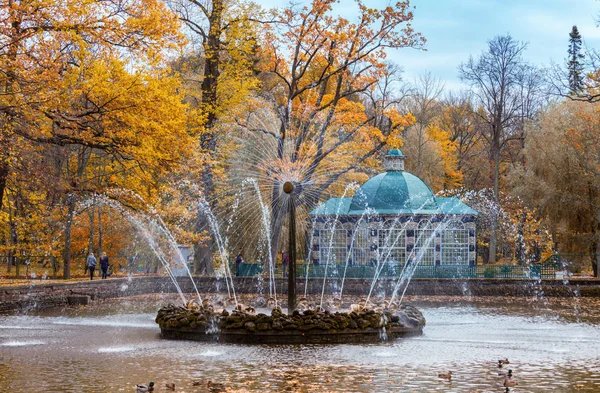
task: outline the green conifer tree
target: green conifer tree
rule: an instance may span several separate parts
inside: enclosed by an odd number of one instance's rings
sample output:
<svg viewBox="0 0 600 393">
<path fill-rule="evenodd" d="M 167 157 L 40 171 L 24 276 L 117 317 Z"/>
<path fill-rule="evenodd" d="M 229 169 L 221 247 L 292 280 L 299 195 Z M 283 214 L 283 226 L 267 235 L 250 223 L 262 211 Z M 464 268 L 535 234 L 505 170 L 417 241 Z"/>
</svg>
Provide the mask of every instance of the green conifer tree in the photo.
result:
<svg viewBox="0 0 600 393">
<path fill-rule="evenodd" d="M 577 26 L 573 26 L 569 35 L 570 39 L 569 40 L 568 59 L 567 63 L 568 71 L 568 78 L 570 94 L 575 95 L 580 94 L 584 89 L 584 64 L 583 66 L 584 55 L 581 51 L 582 42 L 582 38 L 578 30 Z"/>
</svg>

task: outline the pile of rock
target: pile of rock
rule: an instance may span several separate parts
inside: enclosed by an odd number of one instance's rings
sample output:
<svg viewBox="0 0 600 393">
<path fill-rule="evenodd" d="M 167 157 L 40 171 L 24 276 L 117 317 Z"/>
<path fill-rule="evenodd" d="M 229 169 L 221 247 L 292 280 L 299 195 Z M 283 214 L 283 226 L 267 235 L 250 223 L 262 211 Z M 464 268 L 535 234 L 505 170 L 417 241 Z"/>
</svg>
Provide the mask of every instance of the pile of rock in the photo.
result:
<svg viewBox="0 0 600 393">
<path fill-rule="evenodd" d="M 330 331 L 386 329 L 401 328 L 416 330 L 422 329 L 425 324 L 425 319 L 419 310 L 412 306 L 404 305 L 393 313 L 386 310 L 378 312 L 371 309 L 348 312 L 330 312 L 319 308 L 300 311 L 296 310 L 290 315 L 284 314 L 279 307 L 275 307 L 269 316 L 263 313 L 256 314 L 252 308 L 237 307 L 230 315 L 225 309 L 217 313 L 213 307 L 204 305 L 193 308 L 169 305 L 159 309 L 156 321 L 162 329 L 178 329 L 183 328 L 205 330 L 210 326 L 218 326 L 222 332 L 237 330 L 244 330 L 248 332 L 267 331 Z"/>
<path fill-rule="evenodd" d="M 215 313 L 213 308 L 201 306 L 191 309 L 191 308 L 169 304 L 160 308 L 157 314 L 155 321 L 160 327 L 162 329 L 171 329 L 186 328 L 203 330 L 207 328 L 216 321 L 218 322 L 220 317 L 228 314 L 226 310 L 222 316 Z"/>
</svg>

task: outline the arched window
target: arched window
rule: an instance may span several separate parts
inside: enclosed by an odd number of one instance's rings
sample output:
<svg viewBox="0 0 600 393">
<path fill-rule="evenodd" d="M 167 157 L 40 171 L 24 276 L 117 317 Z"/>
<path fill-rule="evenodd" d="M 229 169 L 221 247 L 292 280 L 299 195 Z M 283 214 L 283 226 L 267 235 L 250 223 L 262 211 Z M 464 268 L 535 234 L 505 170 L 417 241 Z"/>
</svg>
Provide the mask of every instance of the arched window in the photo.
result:
<svg viewBox="0 0 600 393">
<path fill-rule="evenodd" d="M 320 237 L 319 235 L 320 243 L 319 247 L 320 255 L 320 263 L 323 264 L 329 263 L 330 264 L 346 264 L 348 241 L 347 230 L 343 229 L 339 222 L 336 221 L 326 224 L 325 228 L 320 230 Z"/>
<path fill-rule="evenodd" d="M 453 222 L 448 223 L 442 233 L 441 250 L 441 264 L 448 265 L 467 265 L 469 262 L 469 232 L 462 223 L 453 221 Z"/>
<path fill-rule="evenodd" d="M 384 228 L 379 230 L 378 235 L 378 255 L 380 263 L 392 263 L 400 265 L 404 265 L 406 260 L 406 234 L 405 225 L 397 221 L 387 221 Z"/>
</svg>

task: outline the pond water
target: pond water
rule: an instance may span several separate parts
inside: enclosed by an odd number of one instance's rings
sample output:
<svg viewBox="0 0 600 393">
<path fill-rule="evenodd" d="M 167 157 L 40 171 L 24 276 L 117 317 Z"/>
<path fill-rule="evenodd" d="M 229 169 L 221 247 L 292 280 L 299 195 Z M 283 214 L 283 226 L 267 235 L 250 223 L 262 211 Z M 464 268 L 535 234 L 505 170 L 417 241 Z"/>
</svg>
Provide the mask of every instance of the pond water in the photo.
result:
<svg viewBox="0 0 600 393">
<path fill-rule="evenodd" d="M 294 346 L 247 346 L 162 340 L 154 320 L 156 309 L 169 298 L 154 295 L 102 302 L 86 307 L 11 315 L 0 315 L 0 385 L 3 392 L 135 392 L 134 384 L 156 381 L 157 392 L 165 392 L 164 383 L 175 383 L 177 392 L 206 392 L 206 388 L 192 386 L 192 381 L 203 379 L 222 383 L 232 392 L 503 392 L 501 371 L 512 369 L 518 384 L 511 392 L 600 392 L 600 303 L 593 299 L 551 299 L 534 302 L 520 298 L 420 298 L 407 300 L 421 309 L 427 320 L 424 335 L 376 345 Z M 437 375 L 452 370 L 454 374 L 451 382 L 443 381 Z M 499 370 L 496 365 L 499 358 L 509 358 L 510 364 Z"/>
</svg>

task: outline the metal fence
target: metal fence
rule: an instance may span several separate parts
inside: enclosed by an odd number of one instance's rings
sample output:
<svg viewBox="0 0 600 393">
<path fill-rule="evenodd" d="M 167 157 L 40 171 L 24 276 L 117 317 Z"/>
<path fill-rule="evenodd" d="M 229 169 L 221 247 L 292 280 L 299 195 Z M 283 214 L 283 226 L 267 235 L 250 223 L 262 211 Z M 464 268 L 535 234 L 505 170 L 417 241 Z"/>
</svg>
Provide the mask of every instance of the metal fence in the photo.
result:
<svg viewBox="0 0 600 393">
<path fill-rule="evenodd" d="M 510 265 L 478 265 L 474 266 L 462 265 L 440 265 L 418 266 L 414 270 L 413 278 L 447 278 L 451 279 L 488 278 L 529 279 L 546 279 L 563 278 L 564 274 L 562 264 L 552 262 L 526 266 Z M 301 263 L 297 267 L 297 277 L 317 277 L 342 278 L 371 278 L 375 276 L 376 267 L 368 265 L 362 265 L 348 266 L 331 264 L 327 266 Z M 397 278 L 402 272 L 402 266 L 388 264 L 380 267 L 379 278 Z M 242 264 L 237 272 L 237 276 L 252 276 L 263 273 L 262 265 L 256 264 Z M 279 264 L 275 270 L 275 274 L 279 276 L 284 275 Z M 234 266 L 232 271 L 236 271 Z"/>
</svg>

